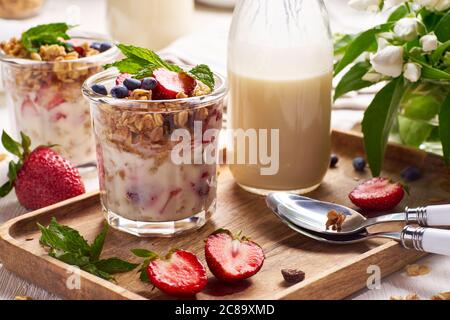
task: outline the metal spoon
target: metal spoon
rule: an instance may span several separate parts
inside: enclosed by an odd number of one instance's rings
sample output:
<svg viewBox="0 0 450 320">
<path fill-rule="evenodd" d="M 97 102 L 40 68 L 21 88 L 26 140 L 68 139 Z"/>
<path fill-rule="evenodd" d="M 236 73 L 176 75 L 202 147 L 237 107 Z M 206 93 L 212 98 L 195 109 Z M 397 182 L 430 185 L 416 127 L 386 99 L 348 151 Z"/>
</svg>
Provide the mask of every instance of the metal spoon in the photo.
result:
<svg viewBox="0 0 450 320">
<path fill-rule="evenodd" d="M 340 205 L 316 200 L 289 193 L 281 192 L 276 192 L 268 195 L 266 199 L 266 203 L 273 211 L 277 211 L 282 215 L 291 223 L 304 229 L 315 232 L 331 235 L 348 235 L 363 232 L 367 227 L 382 223 L 395 222 L 404 222 L 407 224 L 418 224 L 423 227 L 430 226 L 450 226 L 450 205 L 432 206 L 412 209 L 406 208 L 405 212 L 390 214 L 372 218 L 366 218 L 356 211 L 347 207 Z M 338 231 L 326 229 L 326 224 L 328 220 L 328 213 L 333 210 L 346 215 L 346 218 L 342 226 L 342 229 Z"/>
<path fill-rule="evenodd" d="M 343 235 L 339 234 L 325 234 L 304 229 L 288 221 L 288 218 L 277 210 L 273 210 L 274 214 L 278 217 L 289 227 L 293 230 L 305 236 L 324 243 L 338 245 L 349 245 L 363 242 L 370 239 L 379 238 L 384 238 L 397 241 L 405 248 L 431 253 L 450 256 L 450 231 L 437 229 L 418 227 L 407 226 L 400 232 L 370 233 L 365 229 L 359 233 Z"/>
</svg>

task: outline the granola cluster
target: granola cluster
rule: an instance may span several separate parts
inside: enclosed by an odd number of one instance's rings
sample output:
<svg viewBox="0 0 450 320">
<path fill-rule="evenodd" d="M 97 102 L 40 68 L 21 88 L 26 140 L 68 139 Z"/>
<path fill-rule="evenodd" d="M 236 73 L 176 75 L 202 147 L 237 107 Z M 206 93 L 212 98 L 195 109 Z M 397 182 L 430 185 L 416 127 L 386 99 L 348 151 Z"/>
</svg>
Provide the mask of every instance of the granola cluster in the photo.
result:
<svg viewBox="0 0 450 320">
<path fill-rule="evenodd" d="M 327 215 L 326 230 L 333 229 L 331 230 L 339 232 L 342 231 L 342 226 L 344 222 L 346 219 L 346 215 L 342 213 L 340 213 L 334 210 L 330 210 Z"/>
<path fill-rule="evenodd" d="M 203 123 L 203 128 L 207 127 L 220 129 L 221 124 L 223 103 L 212 104 L 193 109 L 186 105 L 184 109 L 180 109 L 180 105 L 167 102 L 160 102 L 157 107 L 153 106 L 151 110 L 147 110 L 137 107 L 137 110 L 129 109 L 125 110 L 122 108 L 105 104 L 101 104 L 94 111 L 94 122 L 96 129 L 96 134 L 101 136 L 101 140 L 105 139 L 121 150 L 137 154 L 144 158 L 155 155 L 153 153 L 161 153 L 164 149 L 171 150 L 175 142 L 170 141 L 170 137 L 175 129 L 187 129 L 193 136 L 194 128 L 194 122 L 198 121 Z"/>
<path fill-rule="evenodd" d="M 18 19 L 27 17 L 32 15 L 36 13 L 42 6 L 45 0 L 0 0 L 0 17 L 10 19 Z"/>
</svg>

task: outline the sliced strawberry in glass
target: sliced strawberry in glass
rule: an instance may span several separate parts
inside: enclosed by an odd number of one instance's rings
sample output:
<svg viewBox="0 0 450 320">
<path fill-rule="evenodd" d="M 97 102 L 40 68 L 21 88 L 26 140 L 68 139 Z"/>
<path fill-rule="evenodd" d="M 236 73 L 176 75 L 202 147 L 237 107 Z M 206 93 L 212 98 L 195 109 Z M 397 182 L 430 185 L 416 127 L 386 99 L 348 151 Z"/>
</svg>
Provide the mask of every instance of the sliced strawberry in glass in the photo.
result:
<svg viewBox="0 0 450 320">
<path fill-rule="evenodd" d="M 173 72 L 162 68 L 160 69 L 156 69 L 153 74 L 154 78 L 158 81 L 158 85 L 153 91 L 153 95 L 154 99 L 160 100 L 169 99 L 176 99 L 178 94 L 181 92 L 189 96 L 191 95 L 197 84 L 196 80 L 187 74 L 182 72 L 181 73 Z"/>
<path fill-rule="evenodd" d="M 54 109 L 56 107 L 65 102 L 65 100 L 61 92 L 60 92 L 58 87 L 54 86 L 49 86 L 45 85 L 47 86 L 42 86 L 39 90 L 36 97 L 35 102 L 37 105 L 43 107 L 48 110 Z"/>
</svg>

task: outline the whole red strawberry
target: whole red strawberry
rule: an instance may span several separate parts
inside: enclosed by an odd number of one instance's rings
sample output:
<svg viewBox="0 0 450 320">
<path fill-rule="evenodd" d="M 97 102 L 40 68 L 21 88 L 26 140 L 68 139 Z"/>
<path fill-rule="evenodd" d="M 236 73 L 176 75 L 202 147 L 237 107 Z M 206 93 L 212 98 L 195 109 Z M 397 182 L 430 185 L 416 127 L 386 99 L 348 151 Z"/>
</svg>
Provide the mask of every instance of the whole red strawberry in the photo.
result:
<svg viewBox="0 0 450 320">
<path fill-rule="evenodd" d="M 147 274 L 150 281 L 153 285 L 162 291 L 170 295 L 181 297 L 188 297 L 193 296 L 204 289 L 207 283 L 207 277 L 205 268 L 198 258 L 193 253 L 182 250 L 178 250 L 170 253 L 164 258 L 160 258 L 156 255 L 150 262 L 147 268 Z"/>
<path fill-rule="evenodd" d="M 404 197 L 405 193 L 404 187 L 399 183 L 395 183 L 388 179 L 379 177 L 367 181 L 360 185 L 350 193 L 349 198 L 355 205 L 364 210 L 381 211 L 387 211 L 393 209 L 401 202 Z"/>
<path fill-rule="evenodd" d="M 3 131 L 2 141 L 5 148 L 20 159 L 17 163 L 11 161 L 9 165 L 8 182 L 0 188 L 0 197 L 6 196 L 14 187 L 18 199 L 21 205 L 30 210 L 36 210 L 85 193 L 85 188 L 77 169 L 71 165 L 68 161 L 50 148 L 41 146 L 30 152 L 31 141 L 25 134 L 21 133 L 22 139 L 22 144 L 15 141 Z"/>
<path fill-rule="evenodd" d="M 206 241 L 205 250 L 205 257 L 210 270 L 219 280 L 226 282 L 236 282 L 250 277 L 256 274 L 261 268 L 265 258 L 263 250 L 259 245 L 245 237 L 235 236 L 228 230 L 220 229 L 209 236 Z"/>
</svg>

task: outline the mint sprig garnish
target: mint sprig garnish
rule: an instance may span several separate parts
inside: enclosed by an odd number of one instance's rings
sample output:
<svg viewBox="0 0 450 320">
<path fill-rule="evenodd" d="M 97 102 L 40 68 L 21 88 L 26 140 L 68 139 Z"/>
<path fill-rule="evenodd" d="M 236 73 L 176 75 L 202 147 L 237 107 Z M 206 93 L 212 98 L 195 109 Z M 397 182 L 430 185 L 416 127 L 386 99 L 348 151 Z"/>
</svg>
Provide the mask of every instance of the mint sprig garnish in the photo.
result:
<svg viewBox="0 0 450 320">
<path fill-rule="evenodd" d="M 123 260 L 115 257 L 101 260 L 100 257 L 104 244 L 108 230 L 108 225 L 105 224 L 102 231 L 95 239 L 91 245 L 82 237 L 78 231 L 67 226 L 59 224 L 54 217 L 47 228 L 38 223 L 41 234 L 40 242 L 44 246 L 49 248 L 49 256 L 59 260 L 70 265 L 76 266 L 85 271 L 106 280 L 114 280 L 113 274 L 128 272 L 134 270 L 138 265 Z"/>
<path fill-rule="evenodd" d="M 43 45 L 51 45 L 55 44 L 65 46 L 67 45 L 61 39 L 67 40 L 71 37 L 66 33 L 72 27 L 65 23 L 53 23 L 40 25 L 29 29 L 23 33 L 21 38 L 21 42 L 25 49 L 29 52 L 38 52 L 39 48 Z"/>
<path fill-rule="evenodd" d="M 150 77 L 156 69 L 163 68 L 175 72 L 187 72 L 181 68 L 181 67 L 163 60 L 160 56 L 153 51 L 148 49 L 130 45 L 120 44 L 117 46 L 126 57 L 125 59 L 103 66 L 107 69 L 115 66 L 121 73 L 127 73 L 132 75 L 137 79 L 142 79 L 146 77 Z M 195 67 L 188 72 L 191 76 L 207 85 L 212 90 L 214 89 L 215 83 L 214 75 L 207 65 L 202 64 Z"/>
<path fill-rule="evenodd" d="M 1 139 L 4 148 L 19 159 L 16 161 L 10 161 L 8 167 L 8 181 L 0 187 L 0 198 L 4 197 L 10 193 L 14 187 L 14 183 L 17 177 L 17 173 L 19 172 L 23 165 L 24 161 L 30 153 L 31 139 L 21 131 L 21 136 L 22 142 L 17 142 L 12 138 L 4 131 L 3 131 Z"/>
</svg>

